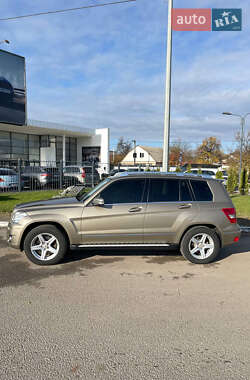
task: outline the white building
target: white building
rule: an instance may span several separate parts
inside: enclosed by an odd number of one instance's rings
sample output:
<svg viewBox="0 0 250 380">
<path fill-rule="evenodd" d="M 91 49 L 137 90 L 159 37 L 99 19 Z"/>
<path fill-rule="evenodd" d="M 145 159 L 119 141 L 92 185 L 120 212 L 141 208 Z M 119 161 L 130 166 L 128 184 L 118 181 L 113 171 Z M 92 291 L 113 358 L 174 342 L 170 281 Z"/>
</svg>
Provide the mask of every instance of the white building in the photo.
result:
<svg viewBox="0 0 250 380">
<path fill-rule="evenodd" d="M 134 164 L 138 165 L 147 166 L 162 166 L 163 154 L 163 148 L 144 146 L 139 145 L 134 148 L 125 156 L 121 162 L 122 165 L 127 166 L 134 165 Z"/>
<path fill-rule="evenodd" d="M 31 120 L 26 125 L 22 126 L 0 123 L 0 161 L 8 161 L 20 159 L 24 161 L 39 162 L 41 166 L 48 166 L 49 162 L 53 163 L 62 161 L 66 164 L 75 164 L 93 160 L 100 163 L 101 172 L 109 172 L 109 128 L 99 129 L 90 129 L 48 122 L 43 122 Z"/>
</svg>

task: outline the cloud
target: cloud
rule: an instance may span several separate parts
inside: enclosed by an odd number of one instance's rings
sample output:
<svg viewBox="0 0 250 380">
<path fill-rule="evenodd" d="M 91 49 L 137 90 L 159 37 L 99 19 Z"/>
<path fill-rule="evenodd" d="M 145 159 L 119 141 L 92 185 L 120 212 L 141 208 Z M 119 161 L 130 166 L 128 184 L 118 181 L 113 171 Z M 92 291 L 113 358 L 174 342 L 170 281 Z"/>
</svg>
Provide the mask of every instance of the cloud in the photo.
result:
<svg viewBox="0 0 250 380">
<path fill-rule="evenodd" d="M 160 145 L 163 137 L 166 54 L 167 6 L 165 0 L 139 0 L 135 3 L 86 10 L 59 15 L 51 15 L 0 23 L 0 31 L 2 36 L 12 41 L 9 50 L 26 57 L 28 98 L 28 118 L 38 119 L 78 125 L 87 128 L 110 127 L 112 144 L 120 136 L 130 139 L 136 139 L 138 143 Z M 250 91 L 248 84 L 250 79 L 249 66 L 249 26 L 246 15 L 250 9 L 246 0 L 240 0 L 229 5 L 243 8 L 244 23 L 242 32 L 173 32 L 172 104 L 171 136 L 173 140 L 181 137 L 186 142 L 200 141 L 209 135 L 217 136 L 223 142 L 232 142 L 240 124 L 238 120 L 220 115 L 224 111 L 242 113 L 250 111 L 249 97 Z M 69 7 L 69 3 L 65 0 L 35 2 L 28 0 L 20 2 L 3 0 L 1 17 Z M 209 1 L 203 0 L 202 7 L 228 8 L 227 0 Z M 189 0 L 188 7 L 201 7 L 201 0 Z M 78 0 L 71 0 L 70 7 L 76 7 L 83 4 Z M 178 0 L 178 7 L 187 7 L 186 0 Z M 94 0 L 85 2 L 90 5 L 98 2 Z"/>
</svg>

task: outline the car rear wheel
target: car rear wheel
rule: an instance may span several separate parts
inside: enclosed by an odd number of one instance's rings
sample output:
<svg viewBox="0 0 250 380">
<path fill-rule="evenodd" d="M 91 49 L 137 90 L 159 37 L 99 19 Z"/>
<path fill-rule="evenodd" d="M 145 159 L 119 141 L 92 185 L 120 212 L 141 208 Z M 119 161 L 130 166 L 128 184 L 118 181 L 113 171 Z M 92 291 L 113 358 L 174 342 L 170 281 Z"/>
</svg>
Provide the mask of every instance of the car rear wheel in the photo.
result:
<svg viewBox="0 0 250 380">
<path fill-rule="evenodd" d="M 24 249 L 25 253 L 29 260 L 38 265 L 49 265 L 56 264 L 61 261 L 66 253 L 68 246 L 67 241 L 64 235 L 58 228 L 53 225 L 43 225 L 36 227 L 30 231 L 25 238 L 24 243 Z"/>
<path fill-rule="evenodd" d="M 184 257 L 188 260 L 193 263 L 200 264 L 206 264 L 211 262 L 215 260 L 218 255 L 220 248 L 220 241 L 218 236 L 216 232 L 208 227 L 202 226 L 198 226 L 192 228 L 186 232 L 182 239 L 180 247 L 181 252 Z"/>
</svg>

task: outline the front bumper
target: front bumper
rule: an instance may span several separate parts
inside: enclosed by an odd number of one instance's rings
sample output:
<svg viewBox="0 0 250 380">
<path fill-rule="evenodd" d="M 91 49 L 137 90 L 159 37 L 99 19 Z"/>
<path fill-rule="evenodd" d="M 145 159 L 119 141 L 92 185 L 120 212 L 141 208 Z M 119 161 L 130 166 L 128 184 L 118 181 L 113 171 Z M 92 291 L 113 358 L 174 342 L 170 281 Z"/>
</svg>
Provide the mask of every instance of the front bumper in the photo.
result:
<svg viewBox="0 0 250 380">
<path fill-rule="evenodd" d="M 23 224 L 13 223 L 10 221 L 7 228 L 7 241 L 9 245 L 10 246 L 17 249 L 20 249 L 22 236 L 25 228 Z"/>
</svg>

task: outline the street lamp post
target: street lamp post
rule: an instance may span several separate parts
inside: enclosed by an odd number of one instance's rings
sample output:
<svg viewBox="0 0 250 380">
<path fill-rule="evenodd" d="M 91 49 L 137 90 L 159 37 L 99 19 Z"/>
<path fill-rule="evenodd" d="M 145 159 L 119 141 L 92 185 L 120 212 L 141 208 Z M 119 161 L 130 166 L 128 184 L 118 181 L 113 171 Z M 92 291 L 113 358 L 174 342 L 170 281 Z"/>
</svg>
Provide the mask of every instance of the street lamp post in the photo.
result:
<svg viewBox="0 0 250 380">
<path fill-rule="evenodd" d="M 240 184 L 240 179 L 242 167 L 242 155 L 243 145 L 244 133 L 245 121 L 247 116 L 250 115 L 250 113 L 248 113 L 244 115 L 234 114 L 230 112 L 224 112 L 221 114 L 231 116 L 235 116 L 240 118 L 241 129 L 240 142 L 240 158 L 239 175 L 239 186 Z"/>
<path fill-rule="evenodd" d="M 171 97 L 171 77 L 172 55 L 172 16 L 173 0 L 168 0 L 168 26 L 167 49 L 166 68 L 165 103 L 164 129 L 163 153 L 163 171 L 168 171 L 169 165 L 169 150 L 170 128 L 170 119 Z"/>
<path fill-rule="evenodd" d="M 134 165 L 135 167 L 136 161 L 136 140 L 132 140 L 132 141 L 134 144 L 134 154 L 133 152 Z"/>
</svg>

